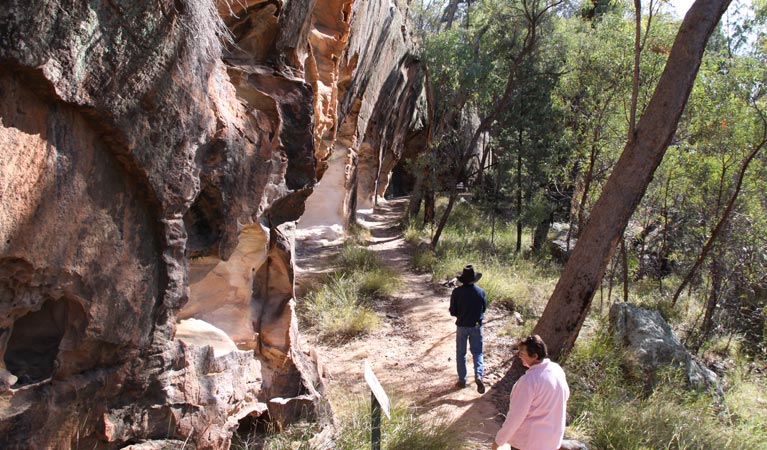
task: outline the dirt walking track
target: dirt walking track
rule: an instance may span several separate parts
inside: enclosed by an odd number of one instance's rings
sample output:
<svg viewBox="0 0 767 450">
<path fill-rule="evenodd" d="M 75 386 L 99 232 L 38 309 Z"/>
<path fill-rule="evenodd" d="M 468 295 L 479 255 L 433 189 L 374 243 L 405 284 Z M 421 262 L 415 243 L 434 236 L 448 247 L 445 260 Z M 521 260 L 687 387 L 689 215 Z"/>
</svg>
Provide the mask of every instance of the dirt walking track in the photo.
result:
<svg viewBox="0 0 767 450">
<path fill-rule="evenodd" d="M 502 324 L 503 313 L 492 309 L 488 311 L 484 328 L 485 380 L 488 390 L 483 396 L 479 394 L 474 383 L 471 354 L 467 354 L 468 387 L 460 390 L 454 386 L 457 379 L 455 364 L 455 324 L 448 311 L 450 290 L 431 282 L 431 274 L 416 274 L 409 267 L 409 248 L 396 225 L 407 204 L 407 199 L 395 199 L 377 207 L 374 211 L 359 214 L 360 222 L 371 229 L 372 237 L 367 246 L 387 265 L 401 275 L 402 287 L 394 297 L 380 301 L 375 307 L 383 325 L 373 333 L 338 346 L 326 346 L 307 336 L 307 345 L 317 347 L 327 379 L 332 404 L 334 395 L 351 394 L 369 395 L 363 376 L 363 361 L 368 360 L 389 396 L 410 402 L 422 409 L 422 415 L 440 417 L 464 431 L 470 440 L 472 449 L 489 449 L 502 419 L 497 405 L 508 405 L 508 397 L 500 395 L 492 386 L 504 375 L 509 363 L 508 342 L 511 338 L 497 336 Z M 337 245 L 300 250 L 297 257 L 297 281 L 327 267 L 329 259 L 338 249 Z"/>
</svg>

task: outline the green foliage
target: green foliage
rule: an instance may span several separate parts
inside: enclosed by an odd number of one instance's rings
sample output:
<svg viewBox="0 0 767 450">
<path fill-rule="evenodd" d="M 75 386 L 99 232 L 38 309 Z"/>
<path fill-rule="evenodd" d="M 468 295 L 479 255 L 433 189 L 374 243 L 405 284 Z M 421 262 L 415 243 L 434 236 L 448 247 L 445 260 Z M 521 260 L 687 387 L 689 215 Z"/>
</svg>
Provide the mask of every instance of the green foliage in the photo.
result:
<svg viewBox="0 0 767 450">
<path fill-rule="evenodd" d="M 425 247 L 415 249 L 411 258 L 411 267 L 418 272 L 432 272 L 437 260 L 434 253 L 430 248 Z"/>
<path fill-rule="evenodd" d="M 353 243 L 345 243 L 339 252 L 337 259 L 337 263 L 341 271 L 352 273 L 359 271 L 366 271 L 374 269 L 380 269 L 382 266 L 381 262 L 378 260 L 374 252 L 366 248 Z"/>
<path fill-rule="evenodd" d="M 354 222 L 346 229 L 346 233 L 347 237 L 345 241 L 347 245 L 362 245 L 371 237 L 371 233 L 369 229 L 363 226 L 356 222 Z"/>
<path fill-rule="evenodd" d="M 630 3 L 597 3 L 561 14 L 545 25 L 546 38 L 520 68 L 512 101 L 492 129 L 493 166 L 484 173 L 484 184 L 473 187 L 473 203 L 459 202 L 441 238 L 437 254 L 418 248 L 413 257 L 413 267 L 431 271 L 439 282 L 452 277 L 467 263 L 474 263 L 484 275 L 481 282 L 492 302 L 535 317 L 554 287 L 557 272 L 546 260 L 530 261 L 530 228 L 550 219 L 582 226 L 588 215 L 627 140 L 633 76 L 634 14 Z M 683 339 L 697 334 L 709 298 L 716 298 L 715 327 L 701 347 L 705 354 L 741 365 L 749 364 L 747 358 L 764 359 L 767 309 L 767 203 L 763 194 L 767 173 L 766 148 L 750 164 L 729 221 L 683 295 L 673 305 L 671 297 L 696 260 L 736 187 L 736 176 L 746 155 L 763 139 L 765 102 L 767 2 L 758 0 L 749 8 L 733 3 L 733 14 L 711 39 L 690 98 L 674 139 L 626 230 L 629 301 L 659 310 Z M 733 376 L 727 397 L 739 399 L 734 405 L 714 406 L 709 397 L 685 394 L 670 374 L 653 394 L 648 396 L 641 381 L 626 376 L 618 363 L 619 352 L 604 335 L 581 337 L 567 365 L 577 387 L 572 394 L 578 418 L 575 426 L 595 448 L 755 448 L 765 441 L 764 411 L 755 390 L 765 380 Z M 464 95 L 480 114 L 495 102 L 521 33 L 510 7 L 516 2 L 494 0 L 473 3 L 462 11 L 460 24 L 426 42 L 426 61 L 434 70 L 438 117 Z M 663 13 L 654 15 L 640 59 L 637 113 L 640 117 L 650 99 L 668 57 L 679 21 Z M 603 279 L 603 292 L 611 282 L 614 298 L 622 289 L 621 254 L 615 251 L 614 276 Z M 448 160 L 459 138 L 447 132 L 439 137 L 446 152 L 435 159 Z M 414 245 L 430 233 L 412 225 L 405 231 Z M 712 260 L 722 269 L 720 290 L 712 292 Z M 522 242 L 517 242 L 516 222 L 526 227 Z M 430 30 L 439 28 L 438 14 L 433 14 Z M 443 172 L 433 171 L 434 179 L 444 178 Z M 433 156 L 423 167 L 436 164 Z"/>
<path fill-rule="evenodd" d="M 424 417 L 417 408 L 402 401 L 394 398 L 392 403 L 390 420 L 383 416 L 381 429 L 382 439 L 382 449 L 389 450 L 459 450 L 468 448 L 462 431 L 450 426 L 448 422 L 438 417 L 429 419 Z M 357 450 L 369 447 L 371 441 L 370 430 L 371 416 L 369 399 L 366 397 L 349 400 L 339 412 L 341 426 L 337 436 L 336 447 L 340 450 Z"/>
<path fill-rule="evenodd" d="M 304 322 L 316 329 L 320 338 L 326 340 L 345 339 L 369 332 L 378 326 L 380 321 L 367 300 L 359 294 L 359 284 L 353 277 L 342 275 L 332 275 L 320 288 L 309 293 L 302 303 L 302 307 L 298 309 L 300 315 Z"/>
<path fill-rule="evenodd" d="M 297 304 L 297 312 L 304 325 L 315 330 L 320 338 L 327 341 L 344 340 L 373 331 L 381 323 L 373 308 L 376 297 L 393 296 L 402 285 L 400 276 L 384 265 L 373 252 L 352 242 L 346 242 L 335 259 L 338 267 L 336 271 L 308 288 L 305 297 Z"/>
<path fill-rule="evenodd" d="M 427 240 L 429 236 L 429 229 L 423 227 L 419 225 L 417 219 L 413 219 L 403 223 L 402 227 L 403 231 L 404 240 L 408 243 L 412 245 L 417 245 Z"/>
<path fill-rule="evenodd" d="M 386 297 L 394 295 L 402 286 L 401 279 L 390 269 L 381 267 L 359 272 L 357 276 L 359 293 L 366 297 Z"/>
<path fill-rule="evenodd" d="M 726 448 L 731 449 L 759 448 L 767 435 L 763 420 L 766 405 L 747 400 L 747 395 L 752 394 L 762 380 L 735 380 L 725 396 L 729 399 L 726 408 L 719 407 L 709 395 L 686 390 L 679 372 L 669 372 L 662 374 L 653 391 L 648 395 L 641 380 L 626 378 L 620 364 L 620 352 L 605 333 L 598 333 L 593 338 L 577 343 L 565 366 L 572 393 L 568 408 L 574 419 L 570 431 L 596 448 L 621 450 Z"/>
<path fill-rule="evenodd" d="M 533 316 L 539 313 L 542 306 L 555 287 L 557 270 L 545 261 L 533 261 L 520 257 L 515 253 L 516 231 L 514 227 L 499 218 L 493 239 L 492 223 L 477 207 L 466 201 L 460 201 L 456 205 L 443 234 L 442 242 L 435 255 L 430 249 L 415 249 L 411 264 L 418 269 L 431 270 L 434 280 L 442 281 L 452 278 L 467 264 L 472 263 L 484 275 L 478 284 L 485 289 L 490 304 L 501 305 L 507 309 L 517 311 L 526 316 Z"/>
</svg>

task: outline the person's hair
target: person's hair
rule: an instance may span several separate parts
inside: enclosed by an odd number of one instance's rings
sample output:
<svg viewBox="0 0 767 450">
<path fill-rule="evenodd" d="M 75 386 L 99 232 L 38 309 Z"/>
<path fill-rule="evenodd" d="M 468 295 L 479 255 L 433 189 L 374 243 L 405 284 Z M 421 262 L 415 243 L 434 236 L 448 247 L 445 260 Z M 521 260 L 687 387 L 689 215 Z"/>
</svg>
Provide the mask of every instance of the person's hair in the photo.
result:
<svg viewBox="0 0 767 450">
<path fill-rule="evenodd" d="M 539 335 L 530 335 L 519 342 L 519 347 L 524 346 L 526 349 L 528 356 L 532 356 L 537 355 L 540 360 L 548 357 L 548 352 L 547 347 L 545 343 Z"/>
</svg>

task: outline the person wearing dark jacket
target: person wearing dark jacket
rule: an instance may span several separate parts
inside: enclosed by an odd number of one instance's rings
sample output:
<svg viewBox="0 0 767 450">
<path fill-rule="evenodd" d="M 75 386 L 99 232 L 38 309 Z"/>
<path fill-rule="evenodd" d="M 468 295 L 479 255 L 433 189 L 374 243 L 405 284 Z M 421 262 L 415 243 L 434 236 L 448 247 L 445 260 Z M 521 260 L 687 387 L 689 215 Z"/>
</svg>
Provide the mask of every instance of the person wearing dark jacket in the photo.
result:
<svg viewBox="0 0 767 450">
<path fill-rule="evenodd" d="M 458 378 L 457 387 L 462 388 L 466 386 L 466 361 L 467 339 L 473 359 L 475 381 L 479 394 L 485 393 L 485 387 L 483 381 L 483 350 L 482 323 L 484 319 L 484 313 L 487 307 L 487 301 L 485 291 L 475 284 L 483 275 L 475 271 L 472 265 L 466 265 L 462 273 L 457 275 L 457 280 L 463 284 L 452 291 L 449 311 L 451 315 L 456 317 L 457 330 L 456 335 L 456 359 Z"/>
</svg>

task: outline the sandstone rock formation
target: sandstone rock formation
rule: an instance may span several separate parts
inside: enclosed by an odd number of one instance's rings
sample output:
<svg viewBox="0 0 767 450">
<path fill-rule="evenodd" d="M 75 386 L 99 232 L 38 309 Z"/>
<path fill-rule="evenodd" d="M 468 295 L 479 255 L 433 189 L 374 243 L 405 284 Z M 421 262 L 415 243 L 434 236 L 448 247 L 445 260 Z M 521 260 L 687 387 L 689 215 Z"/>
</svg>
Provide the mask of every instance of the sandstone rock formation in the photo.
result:
<svg viewBox="0 0 767 450">
<path fill-rule="evenodd" d="M 199 448 L 226 448 L 239 420 L 250 415 L 290 420 L 291 405 L 318 404 L 322 391 L 309 354 L 298 347 L 293 280 L 294 235 L 297 221 L 344 227 L 358 202 L 365 205 L 384 192 L 391 169 L 400 157 L 422 89 L 420 65 L 411 48 L 398 4 L 393 0 L 254 0 L 240 1 L 186 0 L 82 2 L 67 0 L 11 1 L 0 10 L 0 443 L 0 448 L 154 448 L 188 442 Z"/>
</svg>

